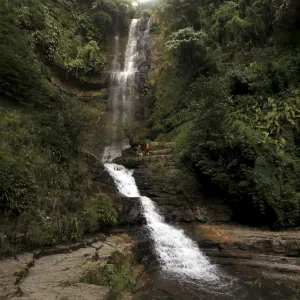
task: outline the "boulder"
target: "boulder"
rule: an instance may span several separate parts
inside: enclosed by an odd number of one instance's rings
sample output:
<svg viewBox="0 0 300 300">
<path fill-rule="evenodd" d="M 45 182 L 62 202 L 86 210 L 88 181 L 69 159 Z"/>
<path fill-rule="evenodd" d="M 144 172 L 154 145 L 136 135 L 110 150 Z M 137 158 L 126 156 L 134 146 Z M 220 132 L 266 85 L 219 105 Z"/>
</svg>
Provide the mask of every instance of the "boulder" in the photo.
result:
<svg viewBox="0 0 300 300">
<path fill-rule="evenodd" d="M 134 198 L 129 198 L 120 196 L 118 200 L 118 225 L 138 225 L 143 224 L 145 223 L 145 219 L 142 213 L 142 208 L 140 200 L 138 197 Z"/>
<path fill-rule="evenodd" d="M 87 153 L 87 159 L 89 170 L 92 176 L 92 179 L 97 182 L 100 182 L 101 184 L 105 184 L 114 187 L 114 181 L 106 170 L 103 164 L 96 156 L 91 153 Z"/>
</svg>

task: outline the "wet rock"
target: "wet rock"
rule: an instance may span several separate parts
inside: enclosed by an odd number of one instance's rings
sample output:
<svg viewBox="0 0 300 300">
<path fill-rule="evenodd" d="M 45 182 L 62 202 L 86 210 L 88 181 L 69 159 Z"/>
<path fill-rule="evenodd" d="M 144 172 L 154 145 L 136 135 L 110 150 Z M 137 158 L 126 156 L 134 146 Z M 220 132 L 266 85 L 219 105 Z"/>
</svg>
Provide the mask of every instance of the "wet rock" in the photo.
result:
<svg viewBox="0 0 300 300">
<path fill-rule="evenodd" d="M 135 288 L 134 286 L 135 291 L 138 291 L 142 289 L 149 281 L 149 276 L 146 272 L 145 274 L 145 269 L 144 265 L 136 265 L 133 269 L 133 278 L 134 278 L 136 283 L 135 284 Z"/>
<path fill-rule="evenodd" d="M 164 149 L 153 149 L 154 155 L 151 154 L 143 159 L 144 166 L 140 164 L 134 171 L 134 175 L 141 194 L 150 197 L 158 206 L 165 218 L 167 222 L 197 222 L 204 223 L 210 221 L 215 223 L 224 222 L 228 222 L 231 218 L 231 211 L 228 206 L 221 204 L 210 204 L 203 200 L 203 196 L 200 191 L 198 183 L 188 174 L 183 175 L 183 172 L 170 162 L 174 159 L 170 153 L 171 147 Z M 187 177 L 187 186 L 181 181 L 180 177 Z M 155 148 L 160 146 L 154 145 Z M 198 202 L 202 204 L 197 205 Z"/>
<path fill-rule="evenodd" d="M 150 279 L 149 278 L 149 277 L 147 273 L 142 273 L 140 277 L 138 279 L 135 286 L 135 291 L 138 291 L 142 289 L 148 284 Z"/>
<path fill-rule="evenodd" d="M 263 270 L 267 269 L 272 271 L 272 277 L 274 273 L 287 274 L 300 274 L 300 266 L 298 262 L 300 255 L 300 236 L 298 231 L 273 232 L 271 231 L 235 225 L 226 224 L 219 224 L 210 225 L 204 224 L 186 224 L 184 227 L 186 234 L 196 241 L 201 249 L 205 251 L 208 256 L 214 261 L 219 264 L 230 266 L 234 265 L 238 268 L 254 268 L 259 270 Z"/>
<path fill-rule="evenodd" d="M 192 206 L 194 207 L 189 207 L 184 210 L 181 215 L 178 221 L 189 222 L 197 221 L 203 223 L 207 222 L 208 219 L 207 214 L 203 214 L 200 210 L 199 206 Z"/>
<path fill-rule="evenodd" d="M 32 265 L 33 261 L 33 254 L 27 253 L 18 256 L 17 258 L 12 258 L 0 261 L 0 299 L 9 299 L 18 292 L 18 287 L 15 283 L 25 276 L 28 271 L 28 266 Z"/>
<path fill-rule="evenodd" d="M 34 254 L 23 254 L 18 256 L 17 259 L 9 259 L 0 261 L 0 299 L 11 299 L 38 300 L 45 299 L 50 300 L 55 299 L 96 300 L 107 299 L 111 289 L 109 286 L 99 286 L 91 284 L 82 283 L 81 279 L 87 267 L 92 267 L 96 264 L 105 265 L 109 260 L 112 254 L 117 251 L 125 255 L 132 255 L 132 251 L 134 244 L 130 236 L 126 234 L 108 236 L 104 242 L 102 235 L 96 239 L 91 237 L 87 239 L 88 246 L 83 243 L 79 244 L 83 247 L 72 251 L 65 252 L 66 246 L 60 247 L 55 247 L 54 250 L 41 251 L 34 258 Z M 59 248 L 63 249 L 63 253 L 56 253 Z"/>
<path fill-rule="evenodd" d="M 142 209 L 141 204 L 139 198 L 132 198 L 120 197 L 118 203 L 118 225 L 138 225 L 143 224 L 145 223 L 145 219 L 142 213 Z"/>
<path fill-rule="evenodd" d="M 88 153 L 87 156 L 88 163 L 89 169 L 90 172 L 94 181 L 99 182 L 102 184 L 104 184 L 113 187 L 115 186 L 113 180 L 109 174 L 105 169 L 103 164 L 96 156 L 91 153 Z"/>
</svg>

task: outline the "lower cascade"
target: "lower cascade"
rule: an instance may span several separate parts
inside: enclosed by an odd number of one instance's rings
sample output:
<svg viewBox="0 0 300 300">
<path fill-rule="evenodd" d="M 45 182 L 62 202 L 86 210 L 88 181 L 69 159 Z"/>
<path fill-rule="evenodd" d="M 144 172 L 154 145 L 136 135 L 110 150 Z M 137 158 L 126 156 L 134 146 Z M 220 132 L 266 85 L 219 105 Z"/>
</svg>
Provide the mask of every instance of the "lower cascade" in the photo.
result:
<svg viewBox="0 0 300 300">
<path fill-rule="evenodd" d="M 154 203 L 150 198 L 140 195 L 140 194 L 133 176 L 133 171 L 127 169 L 123 166 L 111 163 L 108 163 L 104 165 L 106 169 L 112 177 L 120 193 L 127 197 L 139 197 L 143 208 L 143 212 L 147 222 L 147 226 L 153 239 L 157 255 L 163 270 L 181 277 L 184 277 L 204 281 L 208 281 L 212 283 L 219 283 L 220 279 L 217 273 L 217 268 L 213 265 L 208 260 L 193 241 L 186 236 L 183 231 L 166 223 L 163 218 L 159 213 Z"/>
</svg>

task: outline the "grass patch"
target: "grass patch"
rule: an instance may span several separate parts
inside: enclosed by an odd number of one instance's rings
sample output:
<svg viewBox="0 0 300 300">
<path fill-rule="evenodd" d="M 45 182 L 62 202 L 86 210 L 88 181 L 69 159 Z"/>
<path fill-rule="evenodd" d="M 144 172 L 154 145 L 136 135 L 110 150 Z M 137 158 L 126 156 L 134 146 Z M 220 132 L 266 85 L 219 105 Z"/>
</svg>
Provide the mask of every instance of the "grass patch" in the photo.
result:
<svg viewBox="0 0 300 300">
<path fill-rule="evenodd" d="M 131 256 L 122 254 L 118 252 L 114 252 L 110 258 L 107 264 L 103 266 L 103 263 L 99 262 L 89 265 L 84 272 L 84 274 L 80 281 L 84 283 L 93 284 L 101 286 L 111 286 L 113 291 L 118 297 L 123 291 L 127 291 L 131 290 L 134 281 L 132 275 L 131 264 L 132 266 L 132 260 Z"/>
</svg>

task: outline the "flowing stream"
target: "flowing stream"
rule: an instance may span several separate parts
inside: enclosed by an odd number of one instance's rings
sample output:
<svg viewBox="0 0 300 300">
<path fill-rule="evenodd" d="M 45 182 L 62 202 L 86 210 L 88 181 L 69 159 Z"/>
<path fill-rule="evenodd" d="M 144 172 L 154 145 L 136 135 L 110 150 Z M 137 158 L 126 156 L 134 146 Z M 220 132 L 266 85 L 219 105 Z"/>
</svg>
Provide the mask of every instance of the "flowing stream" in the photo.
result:
<svg viewBox="0 0 300 300">
<path fill-rule="evenodd" d="M 219 279 L 216 267 L 210 263 L 208 259 L 204 255 L 193 241 L 185 235 L 183 231 L 165 223 L 164 219 L 159 213 L 154 203 L 150 198 L 140 195 L 133 176 L 133 171 L 127 169 L 123 166 L 110 163 L 104 165 L 112 177 L 120 193 L 127 197 L 139 197 L 142 204 L 144 214 L 147 221 L 147 227 L 149 228 L 162 269 L 167 272 L 177 274 L 178 276 L 195 279 L 203 281 L 208 281 L 212 283 L 219 283 Z"/>
<path fill-rule="evenodd" d="M 194 242 L 185 235 L 183 231 L 167 224 L 159 213 L 154 203 L 150 198 L 140 195 L 131 171 L 120 165 L 109 163 L 115 158 L 121 155 L 122 148 L 127 145 L 122 141 L 114 140 L 112 145 L 105 148 L 102 160 L 105 164 L 105 167 L 112 177 L 120 193 L 127 197 L 139 197 L 142 204 L 144 213 L 155 247 L 157 255 L 162 267 L 165 271 L 189 278 L 218 283 L 219 279 L 216 267 L 210 263 Z M 126 122 L 131 121 L 132 117 L 132 108 L 134 97 L 135 77 L 137 70 L 137 65 L 140 53 L 137 50 L 139 20 L 133 19 L 130 27 L 128 41 L 125 54 L 124 66 L 123 70 L 118 70 L 119 65 L 116 58 L 119 46 L 119 38 L 115 37 L 115 58 L 113 62 L 113 71 L 111 79 L 112 83 L 111 92 L 113 107 L 112 113 L 114 122 L 120 126 L 126 126 Z M 149 21 L 141 44 L 149 37 Z"/>
<path fill-rule="evenodd" d="M 210 262 L 193 240 L 186 236 L 183 230 L 167 224 L 154 203 L 151 199 L 140 194 L 131 170 L 111 162 L 116 158 L 122 155 L 122 151 L 129 146 L 120 133 L 127 125 L 134 121 L 134 108 L 138 105 L 137 80 L 139 75 L 138 70 L 141 61 L 145 60 L 146 46 L 149 41 L 150 21 L 142 33 L 137 19 L 133 19 L 130 26 L 129 35 L 123 63 L 118 60 L 122 57 L 120 50 L 120 40 L 119 35 L 115 36 L 114 58 L 112 62 L 112 69 L 110 95 L 112 104 L 111 115 L 112 129 L 110 133 L 111 139 L 110 145 L 105 148 L 102 154 L 102 162 L 114 181 L 120 193 L 127 197 L 138 198 L 141 202 L 149 233 L 155 249 L 155 253 L 160 265 L 159 270 L 152 271 L 151 292 L 143 299 L 148 300 L 166 299 L 187 300 L 220 300 L 269 300 L 276 298 L 262 297 L 261 291 L 256 291 L 247 287 L 238 280 L 231 276 Z"/>
<path fill-rule="evenodd" d="M 133 19 L 130 26 L 128 40 L 123 64 L 119 62 L 120 52 L 120 43 L 118 34 L 115 38 L 114 58 L 112 68 L 110 95 L 112 103 L 111 117 L 113 124 L 111 135 L 112 139 L 111 145 L 104 149 L 102 156 L 102 161 L 106 169 L 113 179 L 120 193 L 127 197 L 132 197 L 139 198 L 141 202 L 148 229 L 155 248 L 155 253 L 160 265 L 163 274 L 155 274 L 156 278 L 164 277 L 158 284 L 169 285 L 165 280 L 171 280 L 172 284 L 177 280 L 184 283 L 188 290 L 186 299 L 194 299 L 194 297 L 189 295 L 191 291 L 191 286 L 197 286 L 197 291 L 192 290 L 192 294 L 198 294 L 198 287 L 201 286 L 201 294 L 206 297 L 207 293 L 212 294 L 215 296 L 222 294 L 222 299 L 225 299 L 223 294 L 230 294 L 228 287 L 232 287 L 232 278 L 224 275 L 216 266 L 212 264 L 199 248 L 196 243 L 186 236 L 183 230 L 167 224 L 154 203 L 151 199 L 140 194 L 133 175 L 133 171 L 127 169 L 123 166 L 112 163 L 115 158 L 122 155 L 122 150 L 129 145 L 118 132 L 119 128 L 124 128 L 129 123 L 134 121 L 134 106 L 137 105 L 138 95 L 136 88 L 138 75 L 138 66 L 141 61 L 145 61 L 146 55 L 146 48 L 150 38 L 150 22 L 147 23 L 147 27 L 141 32 L 138 19 Z M 182 287 L 176 286 L 175 290 L 180 290 L 183 294 L 187 294 Z M 153 294 L 154 300 L 161 297 Z M 197 295 L 196 299 L 200 299 Z"/>
</svg>

